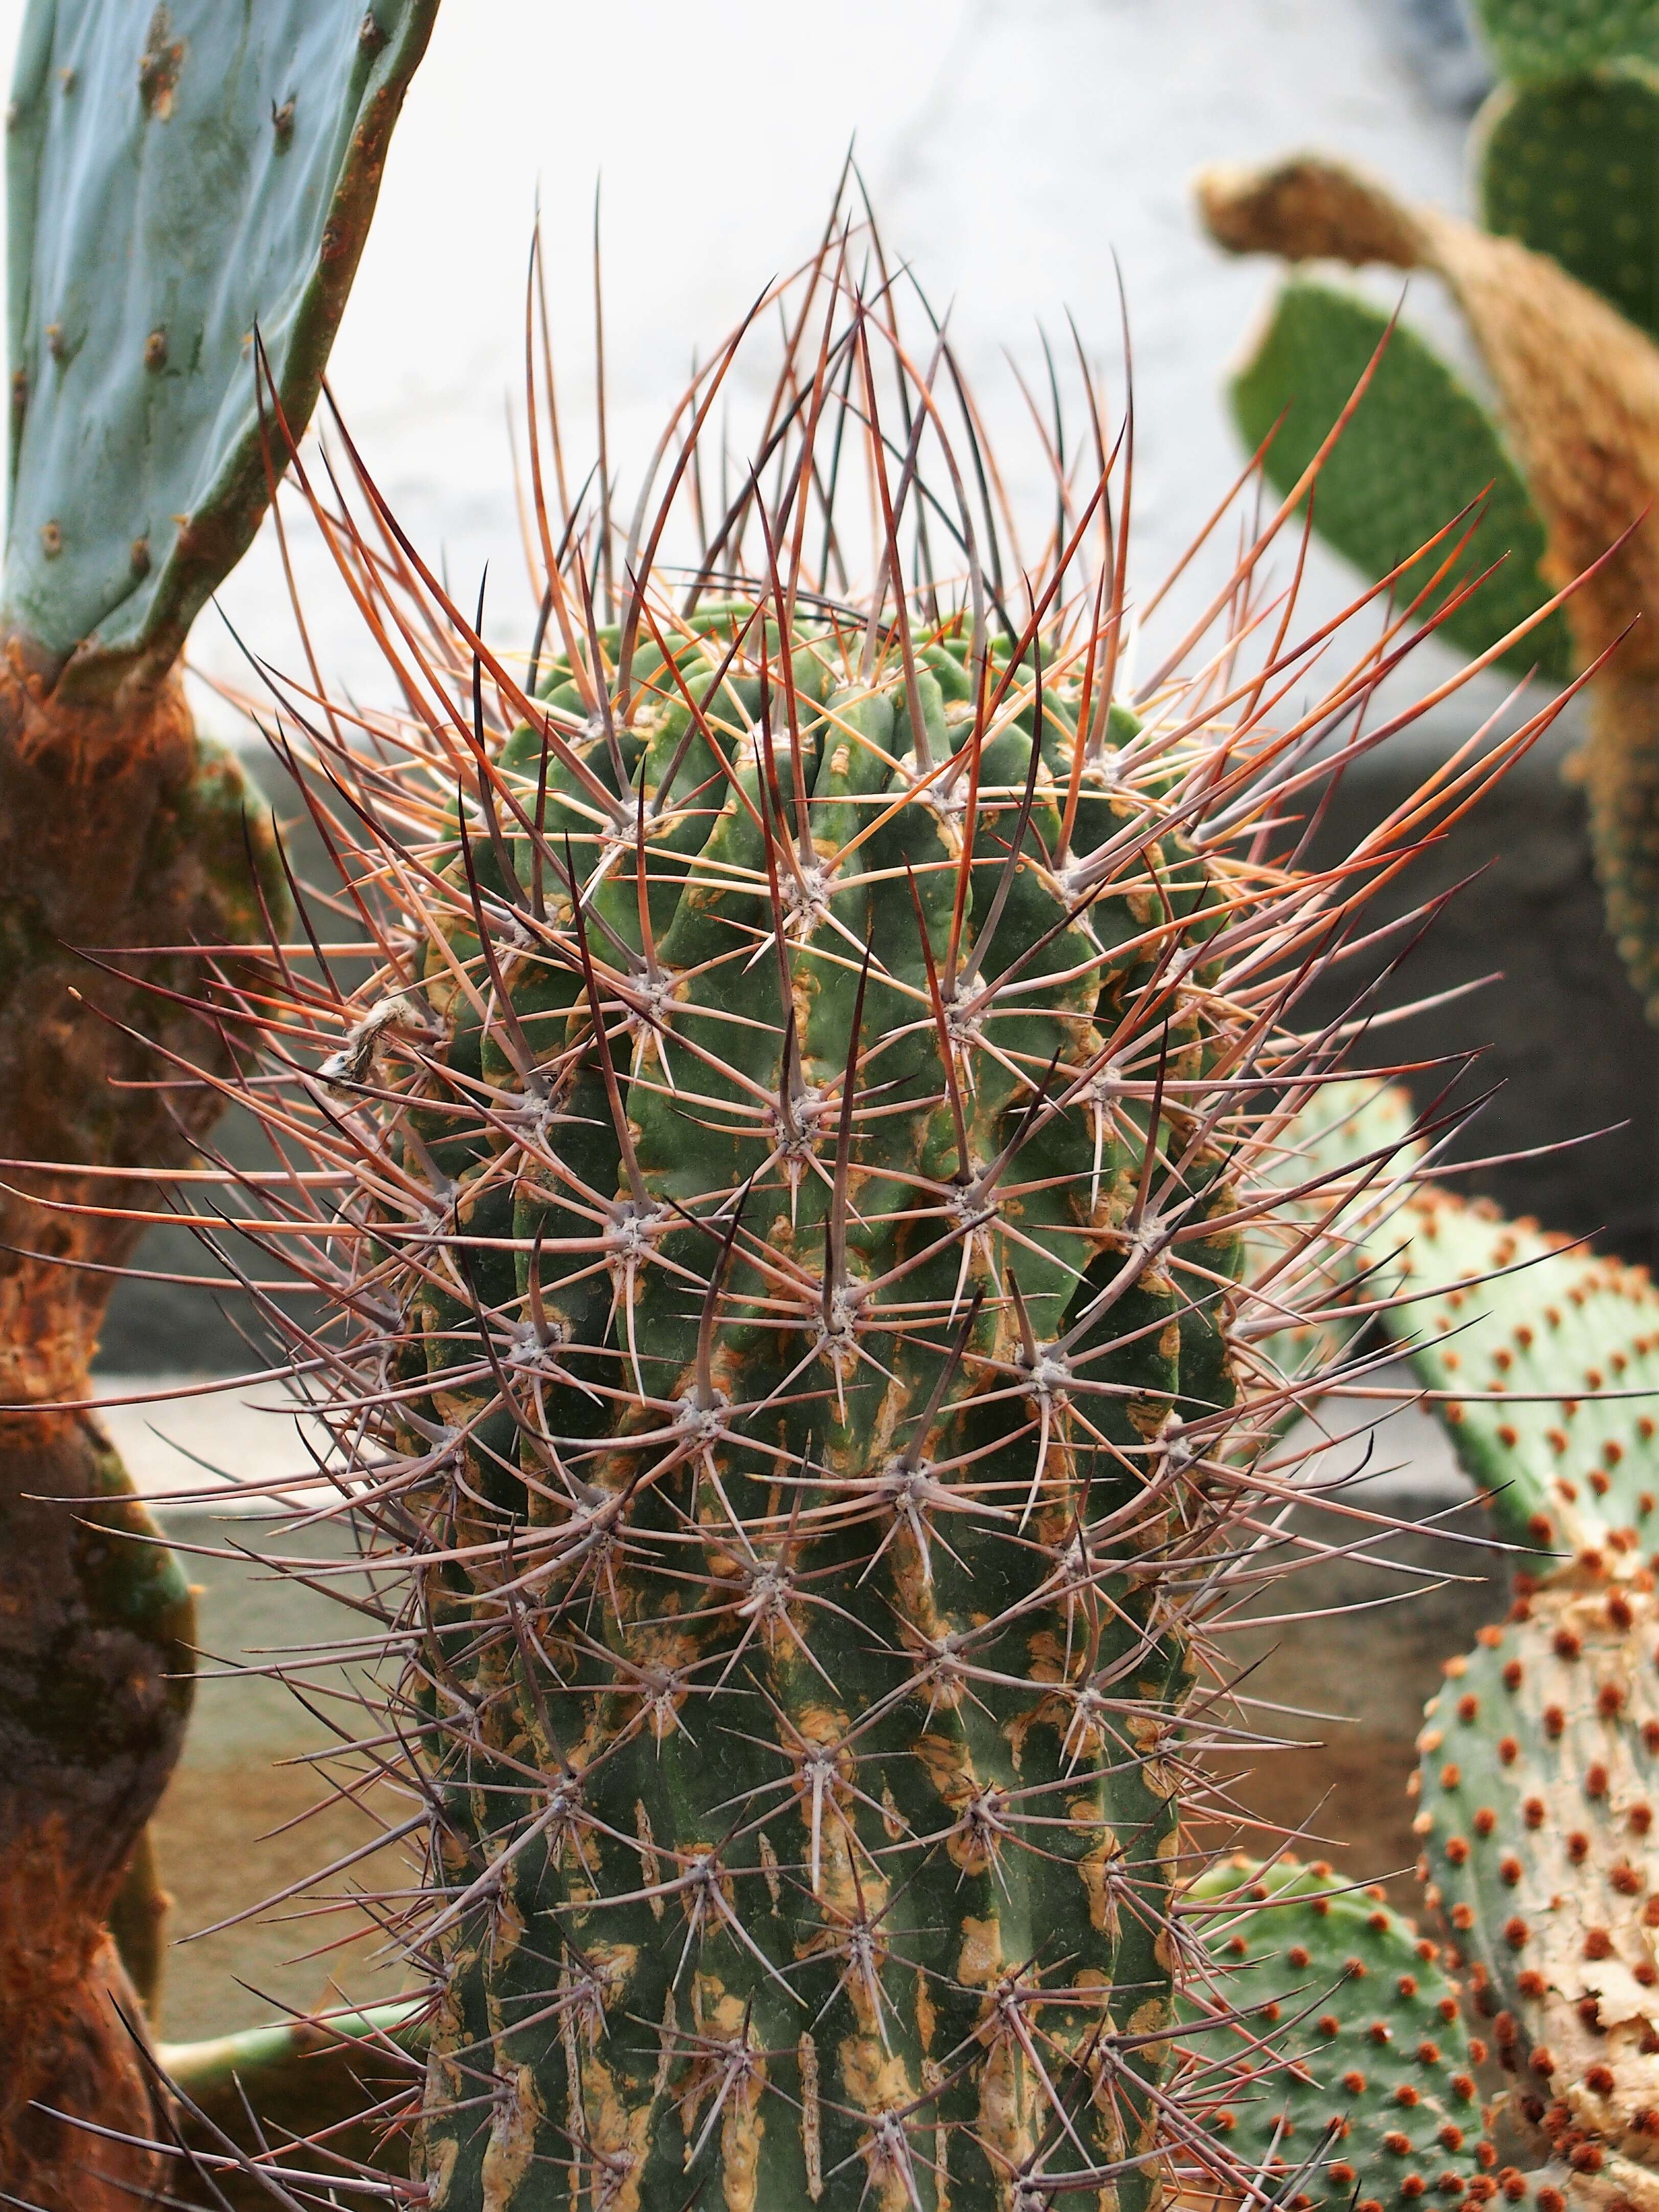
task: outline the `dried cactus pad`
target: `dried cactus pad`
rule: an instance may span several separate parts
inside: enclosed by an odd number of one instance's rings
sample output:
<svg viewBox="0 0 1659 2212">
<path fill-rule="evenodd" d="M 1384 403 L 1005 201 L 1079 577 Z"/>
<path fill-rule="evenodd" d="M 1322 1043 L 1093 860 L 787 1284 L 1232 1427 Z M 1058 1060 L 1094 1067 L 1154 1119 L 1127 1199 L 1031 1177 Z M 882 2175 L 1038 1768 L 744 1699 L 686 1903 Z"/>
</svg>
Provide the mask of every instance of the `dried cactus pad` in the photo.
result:
<svg viewBox="0 0 1659 2212">
<path fill-rule="evenodd" d="M 1653 1851 L 1654 1806 L 1659 1803 L 1659 1684 L 1655 1653 L 1659 1613 L 1646 1573 L 1622 1584 L 1581 1574 L 1521 1602 L 1525 1617 L 1484 1632 L 1477 1650 L 1449 1665 L 1446 1686 L 1428 1707 L 1421 1745 L 1420 1870 L 1468 1964 L 1476 2005 L 1492 2021 L 1498 2057 L 1519 2076 L 1520 2114 L 1584 2180 L 1611 2185 L 1622 2165 L 1649 2169 L 1626 2193 L 1646 2203 L 1659 2198 L 1659 1868 Z"/>
<path fill-rule="evenodd" d="M 1650 334 L 1659 334 L 1659 67 L 1630 61 L 1561 82 L 1500 89 L 1487 103 L 1477 130 L 1477 176 L 1482 217 L 1489 228 L 1547 254 Z"/>
<path fill-rule="evenodd" d="M 1659 6 L 1655 0 L 1478 0 L 1476 10 L 1481 33 L 1501 73 L 1512 79 L 1558 79 L 1628 55 L 1659 56 Z"/>
<path fill-rule="evenodd" d="M 1395 328 L 1369 388 L 1320 474 L 1314 505 L 1315 525 L 1329 544 L 1371 578 L 1381 577 L 1409 556 L 1473 501 L 1485 502 L 1456 574 L 1464 583 L 1496 562 L 1497 570 L 1443 622 L 1444 637 L 1473 654 L 1485 652 L 1551 596 L 1537 566 L 1545 550 L 1545 530 L 1494 423 L 1478 399 L 1421 339 L 1402 324 Z M 1351 290 L 1294 279 L 1283 287 L 1271 316 L 1231 387 L 1235 412 L 1246 443 L 1254 448 L 1278 428 L 1264 464 L 1271 482 L 1283 493 L 1293 487 L 1346 406 L 1388 327 L 1388 317 Z M 1516 665 L 1561 677 L 1568 666 L 1569 638 L 1559 611 L 1516 644 L 1510 656 Z M 1451 547 L 1445 539 L 1401 580 L 1398 596 L 1422 589 Z M 1443 603 L 1454 585 L 1443 581 L 1426 601 L 1425 613 Z"/>
<path fill-rule="evenodd" d="M 1237 1860 L 1208 1873 L 1190 1892 L 1209 1972 L 1187 1991 L 1185 2014 L 1195 2023 L 1218 2013 L 1237 2024 L 1194 2027 L 1185 2039 L 1203 2065 L 1217 2072 L 1212 2126 L 1244 2168 L 1271 2174 L 1276 2195 L 1295 2174 L 1288 2203 L 1297 2208 L 1355 2205 L 1355 2212 L 1399 2212 L 1429 2194 L 1444 2206 L 1492 2193 L 1480 2177 L 1493 2154 L 1481 2137 L 1481 2114 L 1456 1990 L 1438 1966 L 1436 1948 L 1383 1902 L 1381 1889 L 1354 1890 L 1322 1868 L 1281 1863 L 1267 1870 Z"/>
<path fill-rule="evenodd" d="M 173 658 L 195 612 L 249 544 L 268 498 L 256 398 L 253 331 L 260 330 L 288 421 L 297 431 L 310 413 L 373 210 L 389 134 L 435 15 L 436 0 L 265 0 L 254 10 L 208 0 L 161 0 L 151 13 L 120 0 L 32 0 L 20 46 L 9 128 L 9 349 L 12 380 L 9 528 L 5 562 L 3 619 L 55 669 L 76 653 L 100 661 Z"/>
<path fill-rule="evenodd" d="M 1470 1395 L 1439 1407 L 1462 1465 L 1488 1492 L 1498 1533 L 1508 1541 L 1553 1552 L 1632 1561 L 1659 1545 L 1659 1454 L 1654 1441 L 1659 1414 L 1659 1296 L 1647 1273 L 1540 1231 L 1534 1222 L 1504 1220 L 1489 1206 L 1425 1189 L 1396 1218 L 1406 1283 L 1462 1284 L 1393 1311 L 1389 1330 L 1409 1345 L 1413 1370 L 1431 1389 Z"/>
</svg>

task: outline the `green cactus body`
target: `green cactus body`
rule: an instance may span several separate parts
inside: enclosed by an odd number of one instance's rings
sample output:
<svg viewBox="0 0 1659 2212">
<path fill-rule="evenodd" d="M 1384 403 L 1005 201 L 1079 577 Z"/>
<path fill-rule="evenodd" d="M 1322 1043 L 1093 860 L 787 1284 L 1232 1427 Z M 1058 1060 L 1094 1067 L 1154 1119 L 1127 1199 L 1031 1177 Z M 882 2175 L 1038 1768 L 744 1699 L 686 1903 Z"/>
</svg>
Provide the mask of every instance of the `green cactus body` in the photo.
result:
<svg viewBox="0 0 1659 2212">
<path fill-rule="evenodd" d="M 1581 2201 L 1650 2200 L 1659 2165 L 1659 1893 L 1655 1889 L 1651 1831 L 1659 1790 L 1659 1685 L 1654 1674 L 1658 1610 L 1645 1571 L 1622 1583 L 1577 1571 L 1521 1601 L 1510 1625 L 1485 1632 L 1479 1649 L 1448 1667 L 1448 1683 L 1426 1710 L 1419 1773 L 1423 1876 L 1469 1969 L 1477 2004 L 1492 2022 L 1497 2055 L 1519 2080 L 1511 2101 L 1518 2120 L 1568 2168 Z"/>
<path fill-rule="evenodd" d="M 543 780 L 547 850 L 596 883 L 586 922 L 635 1169 L 623 1158 L 580 967 L 497 945 L 509 1007 L 482 1033 L 449 959 L 478 960 L 463 928 L 427 957 L 454 1097 L 477 1081 L 513 1085 L 556 1133 L 556 1152 L 422 1116 L 465 1230 L 514 1246 L 474 1255 L 478 1289 L 525 1329 L 500 1345 L 537 1412 L 516 1437 L 462 1298 L 422 1292 L 430 1405 L 467 1443 L 473 1500 L 432 1536 L 459 1549 L 520 1510 L 537 1570 L 534 1642 L 514 1644 L 507 1597 L 457 1561 L 428 1584 L 445 1671 L 434 1691 L 478 1712 L 494 1760 L 471 1744 L 445 1765 L 446 1879 L 463 1892 L 449 1928 L 422 2155 L 437 2203 L 786 2206 L 1004 2206 L 1042 2161 L 1097 2168 L 1126 2208 L 1152 2201 L 1151 2092 L 1163 2069 L 1186 1634 L 1159 1596 L 1156 1562 L 1183 1536 L 1180 1510 L 1134 1510 L 1167 1453 L 1173 1409 L 1197 1427 L 1226 1415 L 1233 1389 L 1218 1317 L 1239 1240 L 1201 1227 L 1228 1200 L 1220 1154 L 1171 1106 L 1158 1126 L 1192 1240 L 1127 1268 L 1124 1234 L 1147 1139 L 1133 1104 L 1097 1146 L 1090 1097 L 1039 1099 L 1046 1066 L 1093 1067 L 1124 1031 L 1163 913 L 1198 947 L 1215 923 L 1215 877 L 1172 836 L 1157 840 L 1080 924 L 1040 866 L 1010 864 L 1030 754 L 1036 671 L 1020 674 L 980 764 L 972 895 L 951 978 L 951 926 L 967 792 L 938 810 L 906 787 L 921 765 L 896 660 L 865 679 L 834 630 L 801 626 L 782 655 L 743 607 L 701 617 L 672 658 L 642 651 L 623 760 L 650 826 L 607 877 L 591 797 L 522 729 L 502 756 L 527 814 Z M 963 742 L 975 713 L 961 634 L 927 646 L 915 686 L 934 763 Z M 1077 692 L 1044 688 L 1045 746 L 1024 849 L 1054 851 Z M 1218 1042 L 1195 991 L 1171 1008 L 1167 1067 L 1194 1074 Z M 1089 773 L 1083 850 L 1135 815 L 1100 758 Z M 542 865 L 523 836 L 474 849 L 483 897 Z M 1068 1541 L 1100 1561 L 1097 1604 L 1067 1586 Z M 930 1000 L 929 962 L 963 1045 L 948 1073 Z M 507 2088 L 482 2116 L 469 2094 L 483 2053 Z M 580 711 L 576 685 L 557 670 L 548 702 Z M 790 1004 L 769 923 L 785 912 Z M 599 735 L 578 750 L 601 780 L 611 771 Z M 559 1072 L 523 1085 L 524 1047 Z M 878 822 L 858 865 L 839 851 Z"/>
<path fill-rule="evenodd" d="M 1503 88 L 1488 100 L 1478 125 L 1475 158 L 1482 220 L 1488 228 L 1550 256 L 1650 334 L 1659 334 L 1659 66 L 1631 60 L 1564 82 Z"/>
<path fill-rule="evenodd" d="M 1430 594 L 1425 613 L 1441 605 L 1454 587 L 1495 562 L 1502 564 L 1442 625 L 1445 637 L 1471 653 L 1485 652 L 1550 597 L 1538 568 L 1546 547 L 1544 528 L 1493 422 L 1479 400 L 1407 325 L 1395 326 L 1369 387 L 1320 474 L 1313 507 L 1320 534 L 1370 577 L 1389 574 L 1472 501 L 1483 508 L 1456 574 Z M 1285 285 L 1231 387 L 1234 409 L 1245 443 L 1256 447 L 1279 426 L 1264 462 L 1269 478 L 1281 492 L 1294 486 L 1343 410 L 1388 328 L 1388 317 L 1353 292 L 1295 278 Z M 1514 665 L 1560 677 L 1568 667 L 1570 641 L 1559 611 L 1513 647 Z M 1449 548 L 1444 540 L 1395 586 L 1399 599 L 1425 586 Z"/>
<path fill-rule="evenodd" d="M 1199 2126 L 1174 1997 L 1204 1832 L 1182 1821 L 1230 1677 L 1204 1629 L 1261 1583 L 1285 1486 L 1254 1461 L 1319 1383 L 1333 1316 L 1398 1202 L 1389 1156 L 1412 1157 L 1410 1110 L 1389 1091 L 1334 1091 L 1338 1045 L 1301 1027 L 1300 1002 L 1364 899 L 1295 862 L 1319 767 L 1304 739 L 1378 677 L 1370 651 L 1305 724 L 1268 721 L 1245 592 L 1221 613 L 1241 634 L 1194 673 L 1165 672 L 1127 708 L 1116 449 L 1103 436 L 1093 489 L 1065 485 L 1045 562 L 1017 564 L 965 395 L 958 453 L 940 394 L 854 289 L 837 233 L 792 288 L 769 441 L 722 516 L 697 444 L 738 337 L 693 384 L 623 532 L 583 506 L 558 523 L 531 445 L 544 615 L 522 685 L 402 538 L 393 562 L 368 479 L 320 495 L 295 471 L 392 660 L 402 705 L 301 769 L 373 934 L 356 983 L 328 950 L 273 954 L 270 990 L 234 1002 L 252 1051 L 240 1097 L 320 1170 L 293 1184 L 299 1279 L 332 1296 L 326 1331 L 285 1321 L 299 1378 L 331 1427 L 387 1646 L 379 1686 L 428 1853 L 413 1899 L 386 1900 L 429 2008 L 410 2184 L 437 2212 L 1150 2212 L 1170 2190 L 1252 2191 L 1251 2172 Z M 1356 875 L 1385 879 L 1406 849 L 1370 839 Z M 1400 817 L 1412 848 L 1454 783 Z M 697 566 L 658 554 L 690 520 Z"/>
<path fill-rule="evenodd" d="M 1502 75 L 1517 81 L 1562 79 L 1626 57 L 1638 56 L 1659 60 L 1659 8 L 1655 0 L 1477 0 L 1476 11 L 1480 31 Z"/>
<path fill-rule="evenodd" d="M 1428 2196 L 1455 2203 L 1494 2160 L 1483 2136 L 1471 2051 L 1455 1987 L 1439 1967 L 1437 1948 L 1385 1904 L 1382 1892 L 1337 1882 L 1327 1868 L 1281 1861 L 1266 1869 L 1243 1860 L 1213 1868 L 1188 1893 L 1187 1906 L 1207 1960 L 1184 1995 L 1185 2044 L 1203 2071 L 1212 2128 L 1247 2170 L 1262 2174 L 1301 2207 L 1359 2206 L 1400 2212 Z"/>
</svg>

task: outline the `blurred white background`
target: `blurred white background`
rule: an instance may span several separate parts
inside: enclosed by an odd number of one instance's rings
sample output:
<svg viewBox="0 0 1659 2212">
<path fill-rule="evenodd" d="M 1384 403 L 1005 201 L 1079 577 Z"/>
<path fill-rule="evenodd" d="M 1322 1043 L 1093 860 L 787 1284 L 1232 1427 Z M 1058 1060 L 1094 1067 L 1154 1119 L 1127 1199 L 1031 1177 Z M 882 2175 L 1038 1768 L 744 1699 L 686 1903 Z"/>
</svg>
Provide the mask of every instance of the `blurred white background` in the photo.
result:
<svg viewBox="0 0 1659 2212">
<path fill-rule="evenodd" d="M 520 374 L 526 253 L 538 191 L 554 286 L 563 395 L 574 417 L 592 404 L 590 244 L 595 185 L 602 177 L 612 459 L 623 483 L 647 453 L 695 348 L 708 353 L 763 287 L 813 245 L 851 141 L 893 253 L 910 259 L 937 305 L 953 302 L 953 330 L 994 427 L 1019 441 L 1024 411 L 1000 349 L 1036 365 L 1036 318 L 1062 340 L 1069 307 L 1091 351 L 1116 364 L 1116 253 L 1132 316 L 1139 428 L 1136 490 L 1140 575 L 1162 571 L 1238 465 L 1218 386 L 1271 276 L 1262 264 L 1225 264 L 1196 234 L 1188 179 L 1205 161 L 1247 159 L 1316 141 L 1342 150 L 1417 195 L 1453 204 L 1461 199 L 1464 118 L 1431 103 L 1402 40 L 1402 22 L 1434 0 L 607 0 L 597 9 L 553 0 L 447 0 L 392 144 L 378 215 L 333 360 L 333 383 L 362 449 L 408 527 L 466 596 L 489 558 L 493 629 L 522 640 L 528 623 L 503 416 Z M 283 665 L 295 665 L 276 562 L 259 547 L 224 592 L 225 607 L 248 642 Z M 325 670 L 359 689 L 375 685 L 373 659 L 319 557 L 301 568 Z M 210 610 L 192 641 L 200 665 L 240 678 L 240 657 Z M 1321 562 L 1310 604 L 1347 595 L 1346 572 Z M 0 0 L 0 46 L 14 46 L 22 0 Z M 230 734 L 222 707 L 204 718 Z"/>
</svg>

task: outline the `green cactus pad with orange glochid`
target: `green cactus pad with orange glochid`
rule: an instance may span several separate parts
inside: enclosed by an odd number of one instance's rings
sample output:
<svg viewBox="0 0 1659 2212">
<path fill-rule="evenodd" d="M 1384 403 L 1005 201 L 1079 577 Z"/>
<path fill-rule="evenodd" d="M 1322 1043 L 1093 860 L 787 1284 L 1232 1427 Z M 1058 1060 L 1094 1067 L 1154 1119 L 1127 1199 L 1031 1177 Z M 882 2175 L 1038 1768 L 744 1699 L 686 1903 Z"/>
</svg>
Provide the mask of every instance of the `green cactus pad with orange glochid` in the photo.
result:
<svg viewBox="0 0 1659 2212">
<path fill-rule="evenodd" d="M 1634 2166 L 1640 2197 L 1659 2166 L 1659 1907 L 1651 1834 L 1659 1805 L 1659 1612 L 1645 1569 L 1621 1581 L 1576 1571 L 1517 1601 L 1516 1616 L 1447 1668 L 1447 1683 L 1428 1707 L 1420 1746 L 1419 1829 L 1428 1894 L 1468 1967 L 1476 2007 L 1490 2022 L 1496 2054 L 1514 2076 L 1516 2116 L 1572 2172 L 1617 2194 L 1620 2170 Z"/>
<path fill-rule="evenodd" d="M 1632 60 L 1560 82 L 1504 88 L 1488 100 L 1479 121 L 1474 157 L 1482 218 L 1488 228 L 1548 255 L 1650 335 L 1659 334 L 1659 65 Z"/>
<path fill-rule="evenodd" d="M 1460 1462 L 1486 1492 L 1497 1529 L 1506 1541 L 1553 1555 L 1528 1564 L 1543 1572 L 1566 1556 L 1587 1555 L 1590 1565 L 1651 1553 L 1659 1545 L 1659 1296 L 1645 1271 L 1588 1252 L 1583 1244 L 1499 1216 L 1491 1206 L 1426 1189 L 1401 1210 L 1395 1223 L 1405 1290 L 1423 1283 L 1449 1286 L 1398 1305 L 1389 1316 L 1389 1328 L 1406 1347 L 1417 1377 L 1433 1391 Z"/>
<path fill-rule="evenodd" d="M 1370 383 L 1322 468 L 1312 499 L 1312 520 L 1320 535 L 1370 579 L 1388 575 L 1467 507 L 1474 508 L 1473 534 L 1455 573 L 1429 590 L 1424 612 L 1443 605 L 1457 585 L 1496 565 L 1478 588 L 1443 617 L 1445 638 L 1471 654 L 1486 651 L 1551 597 L 1538 568 L 1545 551 L 1544 526 L 1494 422 L 1482 404 L 1408 325 L 1389 326 L 1389 318 L 1356 292 L 1296 276 L 1284 285 L 1231 384 L 1232 405 L 1246 446 L 1268 444 L 1263 466 L 1275 489 L 1288 493 L 1332 430 L 1386 336 Z M 1509 657 L 1515 667 L 1563 676 L 1570 661 L 1565 623 L 1559 611 L 1516 643 Z M 1427 587 L 1451 548 L 1444 540 L 1402 577 L 1395 592 L 1400 600 Z"/>
<path fill-rule="evenodd" d="M 1481 34 L 1501 74 L 1515 81 L 1553 82 L 1631 56 L 1659 60 L 1659 6 L 1655 0 L 1475 0 L 1474 12 Z"/>
<path fill-rule="evenodd" d="M 1328 1867 L 1237 1861 L 1213 1869 L 1188 1893 L 1187 1915 L 1200 1934 L 1207 1964 L 1185 1993 L 1186 2045 L 1206 2071 L 1212 2130 L 1243 2166 L 1301 2207 L 1362 2205 L 1402 2212 L 1428 2195 L 1449 2204 L 1489 2193 L 1480 2179 L 1492 2163 L 1457 1990 L 1439 1966 L 1437 1947 L 1386 1904 L 1382 1890 L 1340 1882 Z"/>
</svg>

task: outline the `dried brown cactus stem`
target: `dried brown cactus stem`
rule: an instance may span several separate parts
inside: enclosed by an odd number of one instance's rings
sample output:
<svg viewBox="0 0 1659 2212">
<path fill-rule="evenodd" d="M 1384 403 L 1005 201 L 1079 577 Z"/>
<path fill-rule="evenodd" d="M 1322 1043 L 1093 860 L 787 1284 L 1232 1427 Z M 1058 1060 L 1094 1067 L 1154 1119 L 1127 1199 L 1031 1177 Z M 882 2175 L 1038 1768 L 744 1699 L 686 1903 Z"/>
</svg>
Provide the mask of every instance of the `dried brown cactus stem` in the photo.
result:
<svg viewBox="0 0 1659 2212">
<path fill-rule="evenodd" d="M 1408 269 L 1428 264 L 1425 221 L 1372 179 L 1322 155 L 1292 155 L 1263 168 L 1218 164 L 1204 168 L 1194 181 L 1194 191 L 1204 223 L 1217 243 L 1236 253 L 1273 252 L 1290 260 L 1335 259 L 1355 264 L 1379 262 Z"/>
<path fill-rule="evenodd" d="M 1589 660 L 1619 639 L 1644 611 L 1659 607 L 1659 526 L 1644 520 L 1659 485 L 1659 348 L 1550 259 L 1439 210 L 1398 202 L 1383 185 L 1332 161 L 1307 155 L 1257 171 L 1212 168 L 1198 179 L 1199 208 L 1213 238 L 1231 251 L 1423 269 L 1442 277 L 1459 303 L 1496 386 L 1506 426 L 1550 530 L 1550 565 L 1563 586 L 1597 562 L 1626 531 L 1630 539 L 1568 602 L 1582 660 Z M 1652 638 L 1633 635 L 1620 650 L 1620 666 L 1659 665 L 1659 626 Z"/>
<path fill-rule="evenodd" d="M 194 1610 L 183 1572 L 156 1533 L 97 1422 L 60 1407 L 83 1399 L 112 1277 L 64 1261 L 117 1267 L 130 1256 L 143 1224 L 65 1208 L 104 1203 L 95 1178 L 0 1171 L 0 1549 L 9 1562 L 0 1638 L 0 2043 L 9 2057 L 0 2091 L 0 2166 L 7 2187 L 31 2203 L 96 2205 L 100 2159 L 125 2186 L 135 2154 L 45 2118 L 41 2106 L 152 2136 L 150 2074 L 133 2038 L 143 2013 L 106 1926 L 179 1747 L 190 1703 Z M 194 976 L 189 955 L 95 964 L 76 948 L 179 946 L 264 930 L 246 855 L 270 840 L 234 761 L 198 741 L 177 678 L 49 688 L 36 654 L 14 637 L 0 669 L 0 1158 L 98 1165 L 182 1162 L 212 1120 L 215 1102 L 155 1090 L 156 1062 L 127 1030 L 139 1020 L 167 1046 L 167 1002 L 144 994 L 137 975 L 178 985 Z M 143 1929 L 153 1964 L 161 1900 L 153 1881 L 125 1897 L 126 1924 Z"/>
<path fill-rule="evenodd" d="M 159 1996 L 166 1954 L 166 1922 L 174 1900 L 161 1881 L 152 1830 L 147 1827 L 138 1838 L 107 1916 L 107 1924 L 123 1966 L 147 2016 L 154 2016 Z"/>
<path fill-rule="evenodd" d="M 175 1559 L 161 1547 L 122 1540 L 154 1533 L 119 1463 L 94 1423 L 80 1415 L 11 1415 L 0 1438 L 0 1546 L 7 1560 L 7 1604 L 0 1630 L 0 2045 L 8 2054 L 0 2100 L 0 2171 L 23 2201 L 51 2208 L 130 2204 L 131 2183 L 155 2180 L 146 2157 L 75 2129 L 76 2118 L 150 2139 L 156 2134 L 151 2073 L 137 2045 L 143 2014 L 106 1924 L 134 1847 L 173 1766 L 190 1705 L 194 1607 Z"/>
<path fill-rule="evenodd" d="M 1545 256 L 1438 210 L 1404 204 L 1380 184 L 1323 156 L 1298 155 L 1258 171 L 1210 169 L 1198 179 L 1199 209 L 1213 237 L 1229 250 L 1427 269 L 1443 279 L 1462 310 L 1496 387 L 1505 427 L 1548 532 L 1547 571 L 1560 586 L 1583 578 L 1566 605 L 1580 665 L 1613 651 L 1612 668 L 1596 678 L 1590 737 L 1582 764 L 1590 795 L 1593 834 L 1613 935 L 1651 1013 L 1659 1006 L 1659 754 L 1656 753 L 1659 663 L 1659 348 L 1606 301 Z"/>
</svg>

